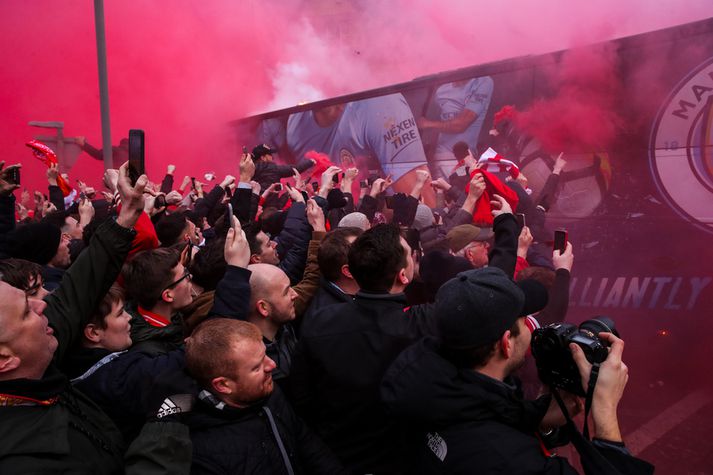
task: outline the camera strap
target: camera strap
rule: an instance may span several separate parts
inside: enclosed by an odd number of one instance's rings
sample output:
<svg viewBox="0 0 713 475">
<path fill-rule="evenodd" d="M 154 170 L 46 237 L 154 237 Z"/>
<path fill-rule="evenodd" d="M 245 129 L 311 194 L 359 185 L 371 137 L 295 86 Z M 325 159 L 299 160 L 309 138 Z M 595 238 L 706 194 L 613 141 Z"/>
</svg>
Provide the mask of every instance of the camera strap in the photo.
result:
<svg viewBox="0 0 713 475">
<path fill-rule="evenodd" d="M 595 387 L 598 377 L 600 367 L 600 363 L 594 363 L 591 369 L 585 401 L 585 417 L 584 421 L 583 434 L 586 439 L 590 440 L 588 425 L 588 419 L 591 408 L 592 400 Z"/>
<path fill-rule="evenodd" d="M 591 408 L 594 390 L 598 377 L 600 367 L 600 363 L 594 363 L 591 370 L 585 399 L 585 409 L 584 418 L 583 435 L 586 440 L 590 440 L 588 424 L 588 419 Z M 567 408 L 558 391 L 553 386 L 552 393 L 566 419 L 569 426 L 576 430 L 576 427 L 571 417 Z"/>
</svg>

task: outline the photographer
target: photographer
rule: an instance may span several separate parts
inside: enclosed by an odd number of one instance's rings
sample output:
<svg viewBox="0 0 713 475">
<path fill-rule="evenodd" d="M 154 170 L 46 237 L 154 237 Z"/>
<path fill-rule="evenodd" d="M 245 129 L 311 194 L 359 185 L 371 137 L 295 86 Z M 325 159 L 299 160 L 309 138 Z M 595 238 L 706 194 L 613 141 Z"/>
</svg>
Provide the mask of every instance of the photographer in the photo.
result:
<svg viewBox="0 0 713 475">
<path fill-rule="evenodd" d="M 556 402 L 548 394 L 534 401 L 525 401 L 509 376 L 523 364 L 530 345 L 531 335 L 522 317 L 525 295 L 500 269 L 487 268 L 463 272 L 442 286 L 436 297 L 435 309 L 441 334 L 441 340 L 425 339 L 404 351 L 385 374 L 381 389 L 382 400 L 393 415 L 410 424 L 409 433 L 422 434 L 413 446 L 420 473 L 507 473 L 576 474 L 566 459 L 551 455 L 545 443 L 547 433 L 565 425 L 565 419 Z M 588 442 L 569 425 L 563 429 L 576 442 L 586 474 L 653 473 L 653 466 L 630 455 L 623 444 L 615 412 L 628 377 L 626 365 L 621 361 L 624 342 L 608 332 L 599 337 L 611 344 L 610 354 L 601 365 L 593 397 L 594 441 Z M 580 348 L 573 344 L 569 347 L 587 389 L 591 367 Z M 581 399 L 560 391 L 571 415 L 582 409 Z"/>
</svg>

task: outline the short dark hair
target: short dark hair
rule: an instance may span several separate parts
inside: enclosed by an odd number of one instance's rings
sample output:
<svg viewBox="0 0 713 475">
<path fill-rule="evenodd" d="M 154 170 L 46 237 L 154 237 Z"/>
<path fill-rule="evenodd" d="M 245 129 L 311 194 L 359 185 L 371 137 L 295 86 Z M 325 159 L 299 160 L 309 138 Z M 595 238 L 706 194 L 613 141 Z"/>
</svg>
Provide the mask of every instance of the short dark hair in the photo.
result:
<svg viewBox="0 0 713 475">
<path fill-rule="evenodd" d="M 219 281 L 222 279 L 227 267 L 224 254 L 225 239 L 219 238 L 215 238 L 205 245 L 200 250 L 195 256 L 190 266 L 190 271 L 192 275 L 192 281 L 202 287 L 207 291 L 215 290 Z"/>
<path fill-rule="evenodd" d="M 169 247 L 179 242 L 182 234 L 187 227 L 188 219 L 184 213 L 173 213 L 175 214 L 165 215 L 156 223 L 155 227 L 156 233 L 162 247 Z"/>
<path fill-rule="evenodd" d="M 36 263 L 22 259 L 11 258 L 0 260 L 0 280 L 1 280 L 16 288 L 26 291 L 30 289 L 30 280 L 34 277 L 36 278 L 42 275 L 42 266 Z"/>
<path fill-rule="evenodd" d="M 459 369 L 471 369 L 484 367 L 495 352 L 496 346 L 499 340 L 493 342 L 471 348 L 457 349 L 443 347 L 441 351 L 442 355 Z M 518 318 L 509 330 L 512 336 L 516 337 L 520 335 L 520 328 L 518 324 Z"/>
<path fill-rule="evenodd" d="M 160 300 L 162 292 L 175 279 L 171 271 L 180 263 L 180 252 L 174 248 L 161 248 L 139 252 L 124 265 L 122 273 L 128 295 L 133 299 L 143 308 L 150 309 Z"/>
<path fill-rule="evenodd" d="M 398 227 L 391 224 L 380 224 L 366 231 L 355 240 L 348 253 L 348 260 L 350 272 L 362 290 L 373 292 L 389 292 L 399 271 L 407 265 L 407 259 L 406 252 L 401 243 L 401 235 Z"/>
<path fill-rule="evenodd" d="M 245 233 L 246 237 L 250 250 L 251 255 L 256 254 L 260 254 L 261 250 L 261 244 L 257 238 L 257 237 L 261 230 L 260 225 L 253 223 L 243 229 Z"/>
<path fill-rule="evenodd" d="M 102 329 L 106 329 L 107 327 L 105 317 L 110 314 L 113 306 L 118 302 L 123 302 L 125 298 L 125 294 L 123 288 L 115 284 L 110 288 L 89 318 L 86 324 L 93 324 Z"/>
<path fill-rule="evenodd" d="M 347 239 L 351 237 L 359 237 L 362 233 L 362 229 L 355 227 L 343 227 L 332 230 L 328 233 L 321 242 L 318 252 L 318 262 L 319 268 L 323 276 L 329 281 L 333 282 L 337 280 L 341 277 L 341 269 L 343 265 L 348 264 L 348 253 L 351 246 Z"/>
<path fill-rule="evenodd" d="M 233 346 L 245 340 L 262 342 L 262 335 L 259 329 L 251 323 L 234 319 L 222 318 L 215 318 L 205 321 L 195 328 L 191 335 L 186 341 L 186 370 L 204 388 L 211 389 L 211 382 L 216 377 L 223 376 L 233 371 L 234 361 L 229 356 Z"/>
</svg>

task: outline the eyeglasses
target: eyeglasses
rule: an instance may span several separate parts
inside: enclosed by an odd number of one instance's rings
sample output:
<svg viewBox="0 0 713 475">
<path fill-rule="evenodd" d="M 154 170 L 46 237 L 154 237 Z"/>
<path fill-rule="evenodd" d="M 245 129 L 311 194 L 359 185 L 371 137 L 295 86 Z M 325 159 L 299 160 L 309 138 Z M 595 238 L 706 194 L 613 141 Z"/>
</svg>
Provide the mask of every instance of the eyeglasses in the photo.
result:
<svg viewBox="0 0 713 475">
<path fill-rule="evenodd" d="M 192 274 L 188 271 L 186 271 L 181 278 L 166 286 L 163 290 L 166 290 L 172 288 L 176 286 L 184 280 L 188 279 L 190 282 L 192 278 Z"/>
</svg>

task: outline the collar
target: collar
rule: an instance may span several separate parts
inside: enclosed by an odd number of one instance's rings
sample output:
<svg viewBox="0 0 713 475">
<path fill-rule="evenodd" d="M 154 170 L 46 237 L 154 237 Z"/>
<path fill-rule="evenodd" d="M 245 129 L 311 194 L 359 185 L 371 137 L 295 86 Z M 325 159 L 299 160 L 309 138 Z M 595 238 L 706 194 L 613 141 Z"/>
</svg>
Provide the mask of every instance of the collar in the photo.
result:
<svg viewBox="0 0 713 475">
<path fill-rule="evenodd" d="M 407 300 L 405 293 L 398 293 L 394 294 L 388 293 L 375 293 L 361 290 L 356 293 L 355 298 L 357 301 L 364 302 L 372 302 L 376 303 L 381 302 L 390 302 L 397 303 L 405 307 Z"/>
<path fill-rule="evenodd" d="M 51 365 L 41 379 L 36 380 L 24 378 L 0 382 L 0 406 L 49 406 L 55 404 L 58 400 L 60 394 L 66 390 L 69 386 L 67 378 L 52 365 Z"/>
<path fill-rule="evenodd" d="M 137 309 L 138 313 L 144 318 L 144 320 L 152 326 L 161 328 L 170 325 L 171 321 L 163 316 L 145 309 L 138 305 Z"/>
</svg>

